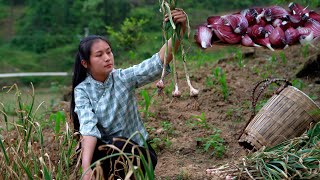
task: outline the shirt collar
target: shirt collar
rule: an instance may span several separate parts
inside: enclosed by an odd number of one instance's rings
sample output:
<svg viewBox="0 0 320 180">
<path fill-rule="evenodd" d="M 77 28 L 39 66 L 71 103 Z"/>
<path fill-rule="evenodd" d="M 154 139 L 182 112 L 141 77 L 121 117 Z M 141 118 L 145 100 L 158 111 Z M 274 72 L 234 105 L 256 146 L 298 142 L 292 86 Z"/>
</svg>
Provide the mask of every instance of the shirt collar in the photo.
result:
<svg viewBox="0 0 320 180">
<path fill-rule="evenodd" d="M 88 72 L 87 75 L 88 82 L 96 86 L 97 87 L 102 87 L 100 88 L 105 87 L 106 87 L 112 83 L 111 81 L 112 81 L 111 75 L 112 77 L 113 75 L 113 74 L 115 70 L 114 68 L 111 73 L 110 71 L 110 73 L 107 79 L 103 82 L 98 81 L 93 78 Z"/>
</svg>

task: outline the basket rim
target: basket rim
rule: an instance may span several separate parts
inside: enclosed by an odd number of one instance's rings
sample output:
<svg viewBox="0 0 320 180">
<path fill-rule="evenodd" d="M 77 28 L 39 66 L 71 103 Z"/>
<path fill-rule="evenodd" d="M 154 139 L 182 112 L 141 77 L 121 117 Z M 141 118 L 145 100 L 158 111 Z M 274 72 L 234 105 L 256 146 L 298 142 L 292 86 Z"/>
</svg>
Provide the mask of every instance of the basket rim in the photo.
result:
<svg viewBox="0 0 320 180">
<path fill-rule="evenodd" d="M 305 93 L 299 89 L 293 86 L 288 86 L 291 87 L 295 90 L 301 93 L 309 99 L 316 107 L 320 109 L 320 105 L 319 105 L 313 100 Z"/>
</svg>

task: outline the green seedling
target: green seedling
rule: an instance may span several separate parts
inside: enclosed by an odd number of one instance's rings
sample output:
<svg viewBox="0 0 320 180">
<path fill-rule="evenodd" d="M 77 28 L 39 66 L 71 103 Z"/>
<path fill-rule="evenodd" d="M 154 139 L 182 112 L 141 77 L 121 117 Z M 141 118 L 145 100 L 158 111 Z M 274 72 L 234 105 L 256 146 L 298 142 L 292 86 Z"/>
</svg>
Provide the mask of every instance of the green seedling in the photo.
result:
<svg viewBox="0 0 320 180">
<path fill-rule="evenodd" d="M 243 68 L 244 67 L 243 60 L 243 55 L 241 50 L 238 50 L 235 55 L 235 57 L 238 63 L 239 68 Z"/>
<path fill-rule="evenodd" d="M 287 62 L 286 58 L 285 53 L 281 51 L 279 54 L 279 55 L 281 59 L 283 64 L 286 64 Z"/>
<path fill-rule="evenodd" d="M 162 121 L 161 124 L 162 127 L 167 134 L 167 135 L 171 136 L 174 132 L 174 130 L 172 126 L 171 122 L 167 121 Z"/>
<path fill-rule="evenodd" d="M 221 158 L 225 152 L 226 148 L 224 144 L 224 140 L 220 135 L 221 130 L 215 128 L 213 134 L 208 137 L 200 138 L 195 139 L 197 140 L 197 141 L 202 143 L 203 148 L 205 152 L 208 152 L 209 150 L 213 150 L 212 151 L 211 155 L 214 156 Z"/>
<path fill-rule="evenodd" d="M 207 76 L 205 80 L 205 86 L 208 88 L 210 88 L 214 86 L 214 84 L 212 78 L 213 77 Z"/>
<path fill-rule="evenodd" d="M 50 118 L 48 119 L 52 122 L 53 121 L 55 122 L 55 126 L 54 129 L 56 137 L 61 133 L 61 125 L 64 125 L 66 122 L 66 117 L 64 112 L 62 111 L 58 111 L 58 112 L 51 114 L 50 113 Z"/>
<path fill-rule="evenodd" d="M 220 80 L 221 85 L 222 93 L 223 91 L 224 100 L 227 100 L 229 95 L 229 92 L 226 79 L 226 75 L 223 71 L 221 75 L 219 82 Z"/>
<path fill-rule="evenodd" d="M 151 115 L 153 114 L 149 111 L 150 104 L 151 105 L 153 102 L 153 97 L 156 91 L 151 95 L 149 94 L 147 90 L 144 89 L 140 91 L 140 94 L 143 100 L 139 102 L 139 104 L 144 107 L 143 108 L 141 111 L 145 114 L 145 118 L 147 118 Z"/>
<path fill-rule="evenodd" d="M 214 71 L 213 70 L 214 76 L 220 84 L 221 89 L 223 94 L 224 100 L 228 100 L 229 94 L 229 90 L 227 84 L 226 75 L 222 69 L 221 67 L 217 67 Z"/>
<path fill-rule="evenodd" d="M 208 129 L 209 127 L 208 122 L 207 124 L 207 120 L 205 116 L 204 112 L 202 112 L 201 115 L 194 115 L 190 118 L 192 119 L 191 124 L 193 127 L 196 126 L 203 128 L 204 128 Z"/>
<path fill-rule="evenodd" d="M 304 58 L 307 58 L 309 54 L 309 46 L 311 45 L 307 44 L 304 46 L 303 46 L 301 50 L 302 50 L 302 54 Z"/>
<path fill-rule="evenodd" d="M 303 89 L 305 85 L 304 84 L 302 80 L 298 79 L 294 79 L 293 81 L 292 79 L 292 85 L 297 88 L 301 90 Z"/>
<path fill-rule="evenodd" d="M 272 54 L 271 59 L 272 64 L 273 63 L 277 62 L 277 58 L 276 54 Z"/>
</svg>

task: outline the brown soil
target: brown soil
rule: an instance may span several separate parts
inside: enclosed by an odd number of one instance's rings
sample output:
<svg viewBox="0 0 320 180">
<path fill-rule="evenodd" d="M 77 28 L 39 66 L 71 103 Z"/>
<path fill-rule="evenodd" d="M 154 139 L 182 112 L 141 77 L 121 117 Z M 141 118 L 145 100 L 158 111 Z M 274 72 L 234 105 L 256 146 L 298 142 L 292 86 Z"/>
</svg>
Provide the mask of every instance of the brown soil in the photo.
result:
<svg viewBox="0 0 320 180">
<path fill-rule="evenodd" d="M 208 64 L 199 68 L 191 68 L 191 78 L 194 86 L 201 91 L 197 98 L 192 98 L 188 96 L 189 91 L 185 81 L 180 79 L 180 85 L 182 93 L 182 97 L 178 99 L 173 99 L 169 96 L 154 96 L 155 103 L 151 105 L 151 111 L 154 115 L 148 118 L 146 123 L 149 128 L 151 138 L 159 137 L 163 141 L 157 145 L 158 159 L 158 163 L 155 171 L 157 179 L 217 179 L 217 177 L 210 176 L 206 174 L 206 169 L 214 166 L 221 165 L 238 159 L 248 153 L 236 142 L 251 114 L 251 93 L 253 88 L 256 83 L 266 78 L 284 78 L 290 81 L 301 81 L 303 85 L 302 91 L 314 98 L 315 102 L 320 104 L 320 93 L 319 77 L 310 75 L 303 78 L 296 78 L 296 74 L 308 60 L 310 56 L 320 53 L 316 48 L 309 47 L 307 57 L 303 52 L 303 47 L 299 45 L 295 45 L 283 50 L 271 51 L 266 48 L 242 48 L 243 55 L 248 52 L 248 56 L 243 59 L 244 63 L 244 67 L 240 68 L 236 58 L 226 58 L 216 63 Z M 204 149 L 201 143 L 197 142 L 197 138 L 201 138 L 208 137 L 214 133 L 213 128 L 221 129 L 221 136 L 224 140 L 226 149 L 223 156 L 221 158 L 211 155 L 212 149 L 207 152 L 203 152 Z M 227 83 L 230 94 L 228 100 L 224 100 L 220 86 L 217 82 L 211 86 L 206 86 L 208 76 L 214 83 L 215 81 L 211 71 L 219 66 L 226 74 Z M 209 128 L 205 128 L 200 126 L 192 126 L 196 120 L 193 116 L 200 116 L 203 112 Z M 261 98 L 260 102 L 269 99 L 277 86 L 272 86 L 275 88 L 267 90 Z M 173 130 L 166 129 L 160 124 L 164 121 L 172 123 Z M 219 45 L 203 52 L 210 51 L 218 51 Z M 165 145 L 165 138 L 173 144 Z M 285 56 L 285 63 L 281 58 L 281 54 Z M 154 90 L 155 86 L 153 83 L 149 88 Z M 182 72 L 178 71 L 180 76 L 184 76 Z M 273 57 L 276 62 L 271 62 Z"/>
</svg>

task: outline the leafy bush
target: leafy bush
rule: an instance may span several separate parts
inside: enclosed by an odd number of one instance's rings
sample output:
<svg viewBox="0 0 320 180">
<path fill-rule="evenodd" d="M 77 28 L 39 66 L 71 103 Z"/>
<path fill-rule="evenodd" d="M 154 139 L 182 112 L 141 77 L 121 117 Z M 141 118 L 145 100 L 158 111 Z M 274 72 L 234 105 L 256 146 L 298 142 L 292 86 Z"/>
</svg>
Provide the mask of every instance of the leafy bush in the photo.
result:
<svg viewBox="0 0 320 180">
<path fill-rule="evenodd" d="M 147 21 L 144 31 L 159 31 L 159 30 L 161 27 L 161 13 L 155 13 L 157 12 L 156 8 L 155 10 L 149 10 L 153 7 L 136 7 L 130 11 L 129 17 L 136 18 L 134 19 L 140 20 L 138 19 L 143 19 Z"/>
<path fill-rule="evenodd" d="M 12 45 L 19 47 L 23 50 L 33 51 L 34 52 L 39 53 L 43 53 L 50 49 L 63 46 L 74 41 L 76 39 L 69 36 L 71 35 L 57 35 L 49 34 L 45 32 L 35 32 L 34 34 L 28 35 L 15 36 L 12 41 Z"/>
<path fill-rule="evenodd" d="M 2 5 L 0 3 L 0 19 L 6 18 L 8 15 L 8 10 L 9 12 L 8 7 L 9 6 Z"/>
<path fill-rule="evenodd" d="M 112 28 L 114 27 L 109 26 L 105 27 L 107 28 L 108 35 L 109 33 L 112 40 L 113 38 L 114 42 L 117 42 L 116 46 L 121 49 L 125 50 L 135 49 L 135 48 L 137 44 L 141 44 L 144 40 L 143 31 L 143 27 L 147 22 L 147 20 L 143 19 L 138 20 L 134 18 L 126 18 L 121 25 L 119 30 Z"/>
</svg>

